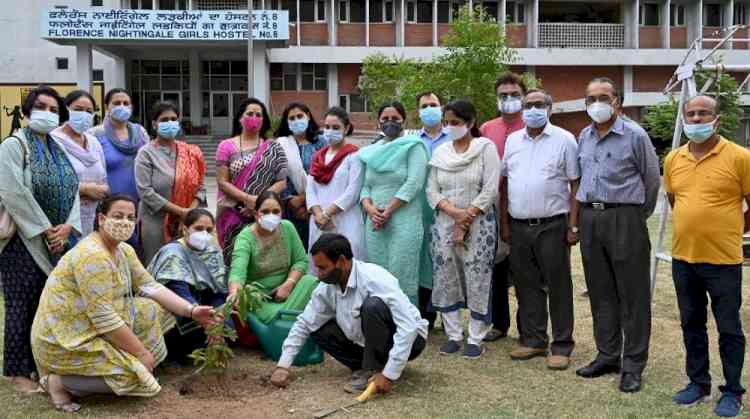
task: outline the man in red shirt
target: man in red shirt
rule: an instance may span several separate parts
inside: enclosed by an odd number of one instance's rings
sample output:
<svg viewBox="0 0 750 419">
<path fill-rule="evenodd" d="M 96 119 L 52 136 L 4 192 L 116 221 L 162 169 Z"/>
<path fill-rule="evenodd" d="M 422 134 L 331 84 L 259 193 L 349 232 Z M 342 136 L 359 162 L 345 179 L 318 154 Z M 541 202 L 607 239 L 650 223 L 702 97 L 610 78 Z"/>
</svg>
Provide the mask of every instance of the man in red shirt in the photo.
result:
<svg viewBox="0 0 750 419">
<path fill-rule="evenodd" d="M 479 128 L 482 136 L 488 138 L 495 143 L 501 161 L 504 154 L 506 139 L 511 133 L 525 128 L 522 118 L 522 99 L 526 92 L 526 85 L 519 76 L 513 73 L 506 73 L 499 76 L 495 86 L 500 116 L 485 123 Z M 494 266 L 492 282 L 492 298 L 491 303 L 493 323 L 493 330 L 488 333 L 484 340 L 493 341 L 506 337 L 510 324 L 510 318 L 508 294 L 507 290 L 509 285 L 509 265 L 508 258 L 506 257 Z M 507 249 L 510 238 L 510 228 L 507 221 L 504 225 L 499 219 L 500 232 L 503 243 L 497 244 Z M 502 201 L 507 199 L 507 184 L 503 183 L 500 189 L 498 206 L 499 210 Z"/>
</svg>

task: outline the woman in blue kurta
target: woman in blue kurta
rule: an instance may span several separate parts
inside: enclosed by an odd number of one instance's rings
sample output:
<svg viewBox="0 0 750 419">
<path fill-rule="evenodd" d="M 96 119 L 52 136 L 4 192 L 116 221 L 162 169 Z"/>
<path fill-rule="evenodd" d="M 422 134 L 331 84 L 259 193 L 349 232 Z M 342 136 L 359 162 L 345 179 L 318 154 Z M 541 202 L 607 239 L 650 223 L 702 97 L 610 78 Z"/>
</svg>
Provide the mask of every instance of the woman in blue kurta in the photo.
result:
<svg viewBox="0 0 750 419">
<path fill-rule="evenodd" d="M 115 88 L 106 93 L 105 98 L 107 113 L 102 124 L 91 129 L 90 133 L 96 137 L 101 145 L 106 163 L 107 179 L 110 195 L 124 194 L 129 196 L 135 200 L 137 207 L 139 198 L 136 186 L 134 168 L 134 161 L 139 149 L 148 142 L 149 138 L 145 128 L 137 123 L 129 122 L 133 107 L 131 98 L 127 91 L 121 88 Z M 140 250 L 138 234 L 139 229 L 137 227 L 134 234 L 127 242 L 140 254 Z"/>
<path fill-rule="evenodd" d="M 376 143 L 360 150 L 358 154 L 365 167 L 365 175 L 361 195 L 361 202 L 366 214 L 365 239 L 369 262 L 377 264 L 385 268 L 398 279 L 402 289 L 414 304 L 418 304 L 418 289 L 420 285 L 430 285 L 432 276 L 429 258 L 423 245 L 425 237 L 424 231 L 426 200 L 424 188 L 427 174 L 428 150 L 417 136 L 401 137 L 406 113 L 403 105 L 396 101 L 382 105 L 377 115 L 384 137 Z"/>
<path fill-rule="evenodd" d="M 287 187 L 282 197 L 285 204 L 285 218 L 291 221 L 303 242 L 304 247 L 308 250 L 309 222 L 309 216 L 306 203 L 306 183 L 313 156 L 318 151 L 327 145 L 327 141 L 322 135 L 318 125 L 313 117 L 309 108 L 301 102 L 292 102 L 283 110 L 279 126 L 274 135 L 278 143 L 283 147 L 287 160 L 288 172 Z"/>
</svg>

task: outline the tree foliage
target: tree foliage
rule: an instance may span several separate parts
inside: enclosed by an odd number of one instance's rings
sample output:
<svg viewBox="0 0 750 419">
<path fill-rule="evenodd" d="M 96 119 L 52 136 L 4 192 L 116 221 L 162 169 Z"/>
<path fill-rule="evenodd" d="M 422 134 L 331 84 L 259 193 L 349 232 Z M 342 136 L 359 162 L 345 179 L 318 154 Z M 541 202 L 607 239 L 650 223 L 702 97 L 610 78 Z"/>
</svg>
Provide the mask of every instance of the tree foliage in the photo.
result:
<svg viewBox="0 0 750 419">
<path fill-rule="evenodd" d="M 397 100 L 403 103 L 410 115 L 415 115 L 417 106 L 415 98 L 417 94 L 426 91 L 434 91 L 445 101 L 455 98 L 469 99 L 477 108 L 480 120 L 492 119 L 498 111 L 494 91 L 494 84 L 499 74 L 508 71 L 508 65 L 513 64 L 517 59 L 516 51 L 508 47 L 497 21 L 479 6 L 473 9 L 463 5 L 451 25 L 451 31 L 444 39 L 445 54 L 436 56 L 431 61 L 423 61 L 401 57 L 389 57 L 382 54 L 371 55 L 364 60 L 360 84 L 360 90 L 370 104 L 376 106 L 388 100 Z M 526 80 L 530 86 L 538 84 L 532 76 L 525 75 Z"/>
<path fill-rule="evenodd" d="M 733 140 L 743 111 L 739 104 L 738 83 L 734 77 L 722 72 L 718 81 L 713 84 L 706 93 L 714 97 L 718 97 L 721 117 L 719 129 L 720 135 Z M 671 147 L 678 107 L 678 101 L 671 95 L 668 100 L 657 105 L 647 107 L 643 122 L 644 127 L 648 130 L 650 136 L 657 150 L 668 152 Z M 697 87 L 699 91 L 712 75 L 715 79 L 716 74 L 708 71 L 699 71 L 695 73 Z M 686 141 L 684 135 L 682 141 Z"/>
</svg>

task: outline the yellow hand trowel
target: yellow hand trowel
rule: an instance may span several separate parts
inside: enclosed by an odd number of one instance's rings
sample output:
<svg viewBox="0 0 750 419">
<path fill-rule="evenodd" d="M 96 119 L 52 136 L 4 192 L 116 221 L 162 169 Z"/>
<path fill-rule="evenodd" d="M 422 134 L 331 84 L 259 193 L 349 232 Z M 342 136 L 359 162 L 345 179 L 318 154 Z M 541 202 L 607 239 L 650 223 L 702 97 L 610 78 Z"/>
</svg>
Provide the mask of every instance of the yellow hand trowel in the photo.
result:
<svg viewBox="0 0 750 419">
<path fill-rule="evenodd" d="M 367 388 L 354 401 L 347 404 L 339 407 L 318 412 L 314 416 L 315 419 L 321 419 L 332 415 L 341 410 L 345 410 L 356 406 L 365 402 L 369 399 L 376 394 L 376 386 L 374 382 L 370 382 Z"/>
</svg>

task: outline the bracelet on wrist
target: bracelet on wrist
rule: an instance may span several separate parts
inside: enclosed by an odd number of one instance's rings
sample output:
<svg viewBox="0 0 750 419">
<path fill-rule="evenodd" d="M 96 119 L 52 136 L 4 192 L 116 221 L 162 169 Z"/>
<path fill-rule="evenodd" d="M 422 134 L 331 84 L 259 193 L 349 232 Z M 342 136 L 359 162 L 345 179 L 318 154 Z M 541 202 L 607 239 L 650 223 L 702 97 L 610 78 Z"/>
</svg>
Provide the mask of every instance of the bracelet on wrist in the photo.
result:
<svg viewBox="0 0 750 419">
<path fill-rule="evenodd" d="M 193 317 L 193 311 L 194 309 L 197 305 L 193 303 L 189 303 L 187 307 L 187 313 L 186 317 L 190 318 L 191 320 Z"/>
</svg>

